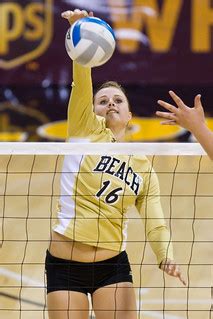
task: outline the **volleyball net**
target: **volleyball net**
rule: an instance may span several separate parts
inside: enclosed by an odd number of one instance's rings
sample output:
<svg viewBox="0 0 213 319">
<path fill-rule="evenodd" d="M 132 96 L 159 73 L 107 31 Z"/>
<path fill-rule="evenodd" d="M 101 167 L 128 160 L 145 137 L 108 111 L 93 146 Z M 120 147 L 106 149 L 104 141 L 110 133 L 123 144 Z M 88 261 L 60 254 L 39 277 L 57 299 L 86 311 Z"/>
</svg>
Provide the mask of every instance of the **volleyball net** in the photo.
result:
<svg viewBox="0 0 213 319">
<path fill-rule="evenodd" d="M 45 252 L 49 245 L 51 230 L 56 218 L 56 208 L 58 199 L 60 195 L 60 180 L 64 155 L 147 155 L 159 179 L 161 194 L 161 201 L 166 222 L 171 232 L 171 239 L 174 249 L 175 260 L 180 266 L 183 274 L 187 281 L 187 287 L 183 286 L 177 279 L 164 274 L 158 267 L 156 260 L 146 239 L 142 219 L 134 208 L 128 214 L 129 223 L 128 230 L 127 250 L 132 268 L 138 309 L 138 318 L 143 319 L 155 318 L 170 319 L 212 319 L 212 299 L 211 295 L 213 255 L 213 164 L 204 153 L 201 147 L 195 143 L 170 143 L 98 144 L 44 143 L 2 143 L 0 149 L 0 214 L 1 218 L 0 231 L 0 318 L 8 319 L 13 318 L 41 319 L 48 318 L 46 303 L 46 283 L 44 269 Z M 89 318 L 94 318 L 92 311 Z"/>
</svg>

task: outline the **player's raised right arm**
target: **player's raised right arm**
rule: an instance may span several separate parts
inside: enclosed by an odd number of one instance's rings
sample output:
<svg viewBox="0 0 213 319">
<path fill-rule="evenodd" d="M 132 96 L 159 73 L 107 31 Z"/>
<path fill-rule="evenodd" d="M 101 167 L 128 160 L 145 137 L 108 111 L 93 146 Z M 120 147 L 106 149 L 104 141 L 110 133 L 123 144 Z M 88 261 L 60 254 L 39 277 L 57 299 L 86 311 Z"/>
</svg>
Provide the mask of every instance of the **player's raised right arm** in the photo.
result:
<svg viewBox="0 0 213 319">
<path fill-rule="evenodd" d="M 92 128 L 95 115 L 93 111 L 93 93 L 91 73 L 91 68 L 81 66 L 81 65 L 73 61 L 73 75 L 72 90 L 69 102 L 68 109 L 68 137 L 86 137 L 89 133 Z M 89 15 L 89 16 L 93 16 L 93 12 L 88 13 L 84 10 L 75 9 L 74 11 L 67 11 L 62 13 L 62 17 L 68 20 L 70 24 L 72 24 L 79 19 Z"/>
<path fill-rule="evenodd" d="M 72 90 L 68 106 L 68 137 L 73 137 L 78 136 L 85 137 L 89 132 L 91 128 L 94 115 L 93 110 L 93 94 L 91 74 L 91 69 L 84 67 L 80 65 L 73 61 L 73 75 Z"/>
</svg>

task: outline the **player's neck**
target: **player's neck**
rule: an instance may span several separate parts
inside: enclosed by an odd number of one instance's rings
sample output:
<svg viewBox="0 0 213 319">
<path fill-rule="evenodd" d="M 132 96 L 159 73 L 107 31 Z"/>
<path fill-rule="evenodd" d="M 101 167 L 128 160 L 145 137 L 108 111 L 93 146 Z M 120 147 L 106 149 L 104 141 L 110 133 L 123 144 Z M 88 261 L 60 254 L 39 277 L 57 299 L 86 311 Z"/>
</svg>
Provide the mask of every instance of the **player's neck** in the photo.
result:
<svg viewBox="0 0 213 319">
<path fill-rule="evenodd" d="M 112 131 L 114 136 L 115 136 L 117 142 L 125 142 L 126 130 L 125 128 L 121 130 L 120 128 L 119 130 L 115 128 L 111 128 L 111 132 Z"/>
</svg>

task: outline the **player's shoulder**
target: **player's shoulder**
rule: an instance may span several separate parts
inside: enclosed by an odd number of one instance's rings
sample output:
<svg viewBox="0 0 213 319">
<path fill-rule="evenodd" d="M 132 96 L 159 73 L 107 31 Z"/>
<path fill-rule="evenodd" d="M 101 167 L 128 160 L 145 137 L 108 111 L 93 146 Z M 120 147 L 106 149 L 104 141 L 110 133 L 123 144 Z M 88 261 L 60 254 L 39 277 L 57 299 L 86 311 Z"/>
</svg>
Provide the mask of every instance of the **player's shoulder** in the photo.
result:
<svg viewBox="0 0 213 319">
<path fill-rule="evenodd" d="M 131 161 L 131 162 L 134 167 L 134 168 L 139 169 L 139 171 L 147 172 L 150 171 L 152 166 L 150 161 L 146 156 L 142 155 L 133 155 Z"/>
<path fill-rule="evenodd" d="M 148 160 L 147 156 L 143 155 L 133 155 L 132 158 L 132 160 L 139 163 L 148 164 L 150 163 L 149 158 Z"/>
</svg>

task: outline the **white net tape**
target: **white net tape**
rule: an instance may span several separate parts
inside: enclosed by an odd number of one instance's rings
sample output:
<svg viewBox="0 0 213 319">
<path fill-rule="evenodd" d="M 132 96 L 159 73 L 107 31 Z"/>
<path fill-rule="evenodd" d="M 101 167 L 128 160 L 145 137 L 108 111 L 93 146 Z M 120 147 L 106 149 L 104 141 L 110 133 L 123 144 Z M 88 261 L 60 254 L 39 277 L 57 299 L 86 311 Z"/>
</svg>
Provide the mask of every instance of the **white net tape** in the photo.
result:
<svg viewBox="0 0 213 319">
<path fill-rule="evenodd" d="M 109 155 L 113 154 L 126 155 L 124 154 L 155 155 L 205 155 L 205 152 L 202 148 L 199 143 L 104 143 L 104 147 L 102 143 L 86 143 L 82 141 L 82 143 L 15 143 L 0 143 L 0 154 L 15 154 L 19 155 L 28 154 L 53 155 L 64 155 L 68 154 L 73 155 L 79 154 L 84 155 L 90 154 L 91 155 L 98 155 L 102 154 L 104 148 L 104 153 Z"/>
</svg>

